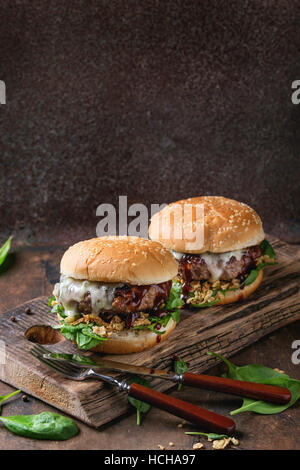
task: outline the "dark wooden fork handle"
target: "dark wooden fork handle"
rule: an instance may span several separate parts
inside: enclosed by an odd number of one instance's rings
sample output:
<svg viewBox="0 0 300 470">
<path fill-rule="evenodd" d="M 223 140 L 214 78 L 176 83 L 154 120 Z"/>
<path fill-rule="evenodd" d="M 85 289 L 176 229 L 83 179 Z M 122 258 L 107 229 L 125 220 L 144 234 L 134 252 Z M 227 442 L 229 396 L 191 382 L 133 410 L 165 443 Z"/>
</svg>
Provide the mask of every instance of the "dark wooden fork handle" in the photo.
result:
<svg viewBox="0 0 300 470">
<path fill-rule="evenodd" d="M 139 384 L 132 383 L 129 390 L 129 395 L 154 406 L 169 412 L 194 424 L 210 431 L 223 433 L 232 434 L 235 428 L 235 424 L 233 420 L 205 409 L 199 407 L 190 403 L 186 402 L 143 386 Z"/>
<path fill-rule="evenodd" d="M 224 392 L 249 398 L 256 399 L 279 404 L 287 404 L 291 399 L 291 392 L 286 388 L 243 381 L 226 378 L 190 373 L 186 372 L 184 375 L 184 383 L 191 386 L 209 390 Z"/>
</svg>

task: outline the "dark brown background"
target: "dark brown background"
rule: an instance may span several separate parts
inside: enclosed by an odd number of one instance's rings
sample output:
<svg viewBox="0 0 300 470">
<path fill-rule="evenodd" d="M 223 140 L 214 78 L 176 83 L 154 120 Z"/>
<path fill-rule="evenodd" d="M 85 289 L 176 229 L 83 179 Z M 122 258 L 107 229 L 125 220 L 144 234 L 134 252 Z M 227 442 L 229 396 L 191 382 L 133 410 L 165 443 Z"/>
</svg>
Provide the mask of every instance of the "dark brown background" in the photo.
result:
<svg viewBox="0 0 300 470">
<path fill-rule="evenodd" d="M 0 204 L 3 236 L 13 231 L 21 240 L 45 242 L 55 239 L 68 241 L 95 234 L 97 205 L 104 202 L 116 203 L 119 194 L 128 195 L 129 202 L 160 203 L 200 194 L 219 194 L 245 201 L 258 210 L 263 219 L 266 230 L 291 242 L 300 241 L 299 187 L 300 107 L 291 103 L 291 82 L 300 78 L 299 54 L 300 44 L 300 8 L 298 0 L 264 1 L 219 1 L 147 0 L 132 1 L 2 0 L 0 6 L 0 77 L 7 85 L 7 104 L 0 107 Z"/>
</svg>

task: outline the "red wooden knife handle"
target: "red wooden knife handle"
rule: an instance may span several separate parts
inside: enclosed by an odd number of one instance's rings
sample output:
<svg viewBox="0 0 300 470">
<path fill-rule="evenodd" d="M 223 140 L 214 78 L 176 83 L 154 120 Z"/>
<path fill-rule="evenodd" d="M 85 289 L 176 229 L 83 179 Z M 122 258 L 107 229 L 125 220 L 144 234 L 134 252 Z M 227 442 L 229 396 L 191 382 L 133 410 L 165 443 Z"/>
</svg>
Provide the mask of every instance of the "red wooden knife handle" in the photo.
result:
<svg viewBox="0 0 300 470">
<path fill-rule="evenodd" d="M 220 377 L 190 373 L 186 372 L 184 375 L 184 383 L 188 385 L 204 389 L 218 391 L 238 395 L 244 397 L 266 401 L 281 404 L 285 404 L 289 403 L 291 396 L 290 391 L 286 388 L 243 381 Z"/>
<path fill-rule="evenodd" d="M 129 390 L 129 395 L 154 406 L 169 412 L 174 415 L 178 416 L 196 425 L 211 431 L 229 434 L 232 434 L 235 428 L 235 424 L 233 420 L 205 409 L 203 409 L 193 404 L 181 400 L 135 383 L 132 383 Z"/>
</svg>

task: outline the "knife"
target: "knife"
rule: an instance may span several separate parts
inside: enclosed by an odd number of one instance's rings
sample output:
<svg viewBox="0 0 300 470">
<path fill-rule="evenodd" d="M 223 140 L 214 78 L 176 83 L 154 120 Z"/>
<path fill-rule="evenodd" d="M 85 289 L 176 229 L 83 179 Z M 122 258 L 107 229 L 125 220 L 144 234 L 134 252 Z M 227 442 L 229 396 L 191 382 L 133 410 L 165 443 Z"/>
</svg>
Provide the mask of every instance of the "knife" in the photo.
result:
<svg viewBox="0 0 300 470">
<path fill-rule="evenodd" d="M 60 361 L 65 361 L 83 368 L 94 368 L 124 372 L 132 374 L 143 375 L 169 380 L 175 383 L 180 383 L 203 389 L 217 391 L 254 399 L 281 404 L 287 404 L 291 399 L 291 392 L 286 388 L 237 380 L 221 377 L 198 374 L 187 372 L 183 374 L 177 374 L 171 371 L 145 367 L 108 360 L 104 358 L 92 356 L 83 356 L 75 354 L 59 353 L 52 353 L 51 352 L 41 355 L 46 359 L 50 359 Z"/>
</svg>

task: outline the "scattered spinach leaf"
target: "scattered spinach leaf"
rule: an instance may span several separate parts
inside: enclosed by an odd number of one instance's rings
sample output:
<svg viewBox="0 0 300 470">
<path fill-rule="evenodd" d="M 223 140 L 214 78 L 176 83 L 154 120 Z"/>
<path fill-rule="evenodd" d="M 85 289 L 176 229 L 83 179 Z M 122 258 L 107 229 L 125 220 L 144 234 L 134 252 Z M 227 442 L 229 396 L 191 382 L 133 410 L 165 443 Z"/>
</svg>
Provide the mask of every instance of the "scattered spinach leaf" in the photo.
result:
<svg viewBox="0 0 300 470">
<path fill-rule="evenodd" d="M 0 416 L 0 419 L 6 427 L 9 430 L 13 433 L 22 436 L 36 439 L 57 440 L 66 440 L 78 434 L 79 430 L 77 424 L 70 418 L 51 412 L 45 412 L 35 415 L 24 415 L 8 416 L 6 417 Z"/>
<path fill-rule="evenodd" d="M 7 395 L 3 396 L 0 395 L 0 414 L 1 412 L 1 407 L 4 402 L 5 401 L 12 397 L 13 396 L 20 393 L 21 391 L 22 390 L 17 390 Z"/>
<path fill-rule="evenodd" d="M 2 246 L 0 249 L 0 266 L 2 265 L 6 258 L 8 254 L 11 247 L 11 242 L 12 236 L 10 236 L 7 240 Z"/>
<path fill-rule="evenodd" d="M 184 360 L 176 356 L 174 362 L 174 369 L 175 373 L 179 375 L 183 374 L 188 371 L 188 366 Z M 179 383 L 178 386 L 178 392 L 181 388 L 183 383 Z"/>
<path fill-rule="evenodd" d="M 141 422 L 142 414 L 146 414 L 150 409 L 152 407 L 149 404 L 132 397 L 128 396 L 128 401 L 129 401 L 131 405 L 135 407 L 137 411 L 137 425 L 140 426 Z M 142 385 L 148 388 L 151 388 L 150 384 L 146 379 L 139 376 L 132 376 L 128 381 L 129 384 L 136 383 Z"/>
<path fill-rule="evenodd" d="M 230 437 L 224 434 L 207 433 L 201 432 L 185 432 L 186 435 L 198 435 L 205 436 L 209 439 L 215 440 L 226 439 L 224 438 L 228 439 Z"/>
<path fill-rule="evenodd" d="M 295 379 L 290 378 L 287 374 L 283 374 L 274 370 L 274 369 L 258 364 L 252 364 L 244 366 L 237 366 L 222 356 L 213 352 L 207 352 L 207 354 L 217 357 L 226 363 L 228 367 L 228 372 L 222 376 L 234 379 L 248 381 L 270 385 L 274 385 L 284 387 L 290 390 L 292 397 L 289 403 L 284 405 L 277 404 L 266 402 L 259 400 L 253 400 L 245 397 L 241 407 L 229 413 L 232 415 L 247 411 L 252 411 L 261 414 L 273 414 L 280 413 L 294 404 L 300 397 L 300 381 Z"/>
</svg>

